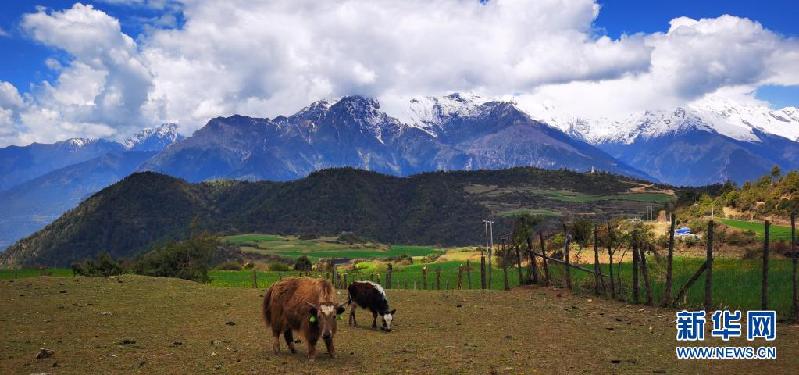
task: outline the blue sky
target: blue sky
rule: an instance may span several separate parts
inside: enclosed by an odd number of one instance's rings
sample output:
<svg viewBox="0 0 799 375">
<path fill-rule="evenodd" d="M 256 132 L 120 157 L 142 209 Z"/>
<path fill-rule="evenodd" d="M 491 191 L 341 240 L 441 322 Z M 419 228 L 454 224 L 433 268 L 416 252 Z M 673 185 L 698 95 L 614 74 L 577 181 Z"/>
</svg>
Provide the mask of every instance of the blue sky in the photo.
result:
<svg viewBox="0 0 799 375">
<path fill-rule="evenodd" d="M 15 85 L 21 92 L 27 92 L 31 83 L 57 78 L 55 73 L 48 69 L 44 62 L 49 58 L 68 59 L 68 56 L 57 49 L 45 46 L 32 40 L 19 26 L 20 21 L 23 14 L 35 12 L 38 7 L 43 6 L 50 9 L 64 9 L 70 7 L 77 2 L 73 0 L 47 0 L 33 1 L 12 0 L 8 1 L 0 1 L 0 28 L 8 35 L 0 37 L 0 50 L 4 51 L 4 58 L 0 59 L 0 80 L 8 81 Z M 145 6 L 128 6 L 111 2 L 83 1 L 82 3 L 91 4 L 120 20 L 122 31 L 134 38 L 144 33 L 146 25 L 154 18 L 163 15 L 166 11 Z"/>
<path fill-rule="evenodd" d="M 785 0 L 763 1 L 719 0 L 698 0 L 645 1 L 627 0 L 605 0 L 600 2 L 602 8 L 595 22 L 595 26 L 612 37 L 617 37 L 623 34 L 646 33 L 664 31 L 671 19 L 682 16 L 687 16 L 695 19 L 716 17 L 723 14 L 729 14 L 749 18 L 759 22 L 769 29 L 787 36 L 799 37 L 799 23 L 796 18 L 799 11 L 797 1 Z M 773 107 L 799 106 L 799 86 L 783 86 L 767 85 L 757 89 L 757 97 L 771 103 Z"/>
<path fill-rule="evenodd" d="M 486 1 L 444 0 L 352 0 L 329 2 L 314 0 L 239 0 L 182 2 L 178 0 L 108 0 L 83 2 L 55 1 L 0 1 L 0 145 L 47 142 L 73 136 L 120 136 L 163 122 L 177 122 L 186 134 L 203 125 L 209 118 L 236 113 L 267 118 L 291 113 L 316 100 L 354 94 L 374 96 L 389 113 L 404 120 L 409 98 L 463 91 L 498 98 L 513 97 L 526 111 L 539 103 L 584 118 L 612 118 L 644 110 L 669 110 L 712 95 L 750 104 L 762 100 L 773 108 L 799 105 L 799 24 L 793 19 L 799 11 L 795 1 L 774 1 L 490 0 Z"/>
</svg>

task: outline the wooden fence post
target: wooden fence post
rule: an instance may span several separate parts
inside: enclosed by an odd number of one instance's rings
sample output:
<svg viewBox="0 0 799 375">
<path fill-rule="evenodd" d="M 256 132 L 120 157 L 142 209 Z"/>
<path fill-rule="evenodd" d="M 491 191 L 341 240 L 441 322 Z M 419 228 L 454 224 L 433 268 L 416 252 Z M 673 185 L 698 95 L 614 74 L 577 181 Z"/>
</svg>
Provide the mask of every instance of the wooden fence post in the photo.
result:
<svg viewBox="0 0 799 375">
<path fill-rule="evenodd" d="M 471 269 L 470 260 L 467 259 L 466 265 L 467 281 L 468 289 L 471 289 L 472 287 L 471 273 Z"/>
<path fill-rule="evenodd" d="M 523 278 L 522 272 L 521 259 L 519 246 L 517 245 L 515 248 L 516 257 L 518 274 L 518 285 L 522 285 L 526 284 L 526 283 Z"/>
<path fill-rule="evenodd" d="M 713 254 L 714 224 L 713 220 L 708 221 L 707 236 L 707 249 L 706 262 L 707 266 L 705 278 L 705 294 L 704 303 L 705 311 L 710 311 L 712 308 L 712 286 Z"/>
<path fill-rule="evenodd" d="M 616 293 L 615 282 L 613 274 L 613 253 L 612 246 L 613 248 L 612 234 L 612 230 L 609 220 L 607 223 L 608 233 L 607 246 L 607 250 L 609 258 L 609 273 L 611 294 L 611 298 L 614 299 L 616 298 Z"/>
<path fill-rule="evenodd" d="M 572 290 L 571 270 L 570 257 L 570 248 L 571 236 L 565 232 L 565 225 L 564 228 L 565 239 L 564 244 L 564 255 L 565 265 L 564 270 L 566 286 L 569 290 Z"/>
<path fill-rule="evenodd" d="M 646 304 L 652 306 L 653 304 L 653 298 L 652 287 L 649 276 L 648 272 L 648 268 L 646 258 L 645 249 L 641 246 L 639 249 L 639 257 L 640 263 L 643 279 L 646 295 Z"/>
<path fill-rule="evenodd" d="M 599 264 L 598 251 L 598 228 L 597 224 L 594 224 L 593 238 L 594 240 L 594 263 L 595 281 L 595 285 L 594 287 L 595 291 L 595 295 L 600 295 L 601 272 Z"/>
<path fill-rule="evenodd" d="M 258 287 L 257 280 L 257 274 L 255 269 L 253 267 L 252 278 L 252 286 L 253 288 L 257 288 Z"/>
<path fill-rule="evenodd" d="M 544 285 L 549 285 L 550 281 L 550 276 L 548 267 L 548 263 L 546 255 L 546 251 L 545 240 L 543 234 L 543 232 L 539 232 L 539 240 L 541 248 L 542 256 L 542 262 L 544 274 Z"/>
<path fill-rule="evenodd" d="M 392 277 L 393 267 L 391 263 L 388 263 L 387 267 L 386 280 L 386 287 L 389 289 L 393 288 L 392 287 Z"/>
<path fill-rule="evenodd" d="M 423 283 L 423 290 L 427 290 L 427 268 L 425 265 L 422 269 Z"/>
<path fill-rule="evenodd" d="M 676 227 L 676 215 L 673 213 L 670 214 L 671 222 L 668 246 L 667 263 L 667 267 L 664 290 L 663 299 L 661 305 L 664 307 L 668 306 L 669 302 L 671 301 L 672 287 L 672 266 L 673 260 L 674 238 Z"/>
<path fill-rule="evenodd" d="M 439 267 L 435 270 L 436 274 L 436 288 L 437 290 L 441 290 L 441 268 Z"/>
<path fill-rule="evenodd" d="M 527 239 L 527 254 L 529 259 L 530 275 L 530 282 L 534 284 L 538 284 L 538 277 L 537 262 L 535 257 L 533 253 L 532 241 L 532 237 L 528 235 Z"/>
<path fill-rule="evenodd" d="M 481 289 L 486 289 L 486 276 L 485 271 L 486 273 L 485 264 L 485 257 L 482 253 L 481 256 L 480 272 L 481 284 Z"/>
<path fill-rule="evenodd" d="M 790 217 L 791 223 L 791 247 L 792 269 L 792 307 L 794 315 L 794 323 L 799 322 L 799 296 L 797 296 L 797 261 L 798 255 L 795 248 L 796 239 L 795 232 L 795 226 L 796 212 L 792 212 Z"/>
<path fill-rule="evenodd" d="M 457 282 L 457 288 L 458 290 L 462 289 L 462 279 L 463 269 L 463 265 L 459 265 L 458 267 Z"/>
<path fill-rule="evenodd" d="M 380 275 L 378 272 L 375 277 L 376 282 L 377 284 L 381 284 L 381 280 Z"/>
<path fill-rule="evenodd" d="M 509 291 L 510 289 L 509 285 L 508 272 L 507 266 L 504 266 L 503 264 L 504 283 L 504 289 L 505 291 Z"/>
<path fill-rule="evenodd" d="M 633 255 L 632 268 L 632 304 L 639 304 L 639 262 L 638 241 L 637 230 L 633 230 L 632 237 L 632 251 Z"/>
<path fill-rule="evenodd" d="M 348 281 L 348 274 L 346 273 L 345 272 L 343 276 L 343 280 L 344 286 L 345 288 L 349 286 Z"/>
<path fill-rule="evenodd" d="M 768 281 L 769 255 L 770 223 L 768 219 L 764 223 L 765 228 L 764 239 L 763 263 L 762 272 L 762 280 L 761 303 L 761 308 L 766 311 L 768 307 Z"/>
</svg>

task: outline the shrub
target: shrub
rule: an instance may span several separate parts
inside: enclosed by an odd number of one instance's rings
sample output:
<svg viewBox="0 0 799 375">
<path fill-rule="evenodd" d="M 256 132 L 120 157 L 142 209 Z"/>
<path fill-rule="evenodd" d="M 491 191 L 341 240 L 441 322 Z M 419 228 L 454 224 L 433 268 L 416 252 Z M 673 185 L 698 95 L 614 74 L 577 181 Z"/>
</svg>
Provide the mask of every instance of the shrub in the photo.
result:
<svg viewBox="0 0 799 375">
<path fill-rule="evenodd" d="M 95 260 L 90 259 L 83 262 L 72 265 L 73 274 L 90 277 L 107 277 L 123 274 L 123 269 L 117 261 L 112 258 L 110 254 L 106 252 L 101 252 Z"/>
<path fill-rule="evenodd" d="M 311 271 L 313 266 L 311 261 L 310 260 L 306 255 L 301 255 L 303 256 L 298 257 L 294 264 L 294 270 L 301 271 Z"/>
<path fill-rule="evenodd" d="M 366 242 L 365 240 L 359 237 L 352 232 L 341 232 L 337 238 L 337 242 L 350 245 L 358 243 L 362 243 Z"/>
<path fill-rule="evenodd" d="M 242 269 L 242 265 L 235 261 L 228 261 L 220 264 L 216 266 L 217 271 L 218 270 L 230 270 L 237 271 Z"/>
<path fill-rule="evenodd" d="M 267 267 L 269 271 L 289 271 L 289 267 L 287 264 L 280 262 L 270 262 Z"/>
<path fill-rule="evenodd" d="M 314 234 L 302 234 L 297 238 L 300 240 L 313 240 L 317 238 L 318 238 L 318 236 Z"/>
<path fill-rule="evenodd" d="M 141 256 L 136 262 L 134 268 L 136 273 L 149 276 L 164 277 L 174 277 L 201 282 L 210 282 L 208 275 L 209 264 L 217 245 L 217 239 L 207 234 L 201 234 L 184 241 L 178 242 L 170 242 L 154 249 Z"/>
<path fill-rule="evenodd" d="M 443 254 L 440 252 L 433 252 L 425 257 L 425 260 L 428 262 L 434 262 Z"/>
<path fill-rule="evenodd" d="M 728 244 L 732 245 L 739 246 L 751 245 L 757 242 L 755 232 L 750 230 L 746 230 L 744 231 L 730 231 L 727 236 L 726 240 Z"/>
</svg>

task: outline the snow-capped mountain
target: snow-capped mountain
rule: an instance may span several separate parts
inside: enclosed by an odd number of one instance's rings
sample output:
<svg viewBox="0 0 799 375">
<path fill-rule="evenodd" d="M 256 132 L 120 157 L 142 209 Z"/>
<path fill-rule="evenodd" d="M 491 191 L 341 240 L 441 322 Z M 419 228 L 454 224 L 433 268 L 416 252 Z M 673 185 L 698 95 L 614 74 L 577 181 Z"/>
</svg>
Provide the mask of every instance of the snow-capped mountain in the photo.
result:
<svg viewBox="0 0 799 375">
<path fill-rule="evenodd" d="M 160 151 L 170 145 L 183 139 L 184 137 L 178 133 L 178 125 L 174 123 L 166 123 L 157 127 L 151 128 L 146 128 L 121 142 L 125 149 L 129 151 Z"/>
<path fill-rule="evenodd" d="M 529 111 L 532 117 L 556 127 L 573 136 L 593 144 L 612 143 L 631 143 L 640 137 L 651 138 L 692 130 L 702 130 L 719 134 L 739 141 L 759 142 L 761 133 L 782 137 L 794 141 L 799 141 L 799 109 L 792 107 L 773 110 L 764 105 L 754 104 L 741 104 L 728 99 L 713 97 L 708 97 L 671 110 L 655 110 L 625 115 L 621 120 L 612 120 L 605 118 L 589 118 L 560 113 L 556 108 L 541 106 Z"/>
<path fill-rule="evenodd" d="M 238 178 L 282 180 L 299 178 L 322 168 L 350 166 L 400 176 L 429 171 L 444 170 L 497 169 L 519 166 L 534 166 L 553 169 L 564 168 L 586 171 L 593 168 L 644 178 L 646 174 L 618 162 L 594 146 L 571 138 L 559 130 L 533 120 L 512 103 L 478 100 L 455 94 L 444 97 L 414 99 L 409 102 L 408 116 L 414 121 L 406 123 L 382 111 L 376 100 L 359 96 L 344 97 L 333 103 L 325 101 L 317 102 L 290 116 L 280 116 L 272 120 L 237 116 L 213 119 L 192 136 L 159 154 L 147 163 L 144 168 L 196 181 L 212 178 Z"/>
<path fill-rule="evenodd" d="M 423 130 L 434 137 L 441 131 L 441 124 L 454 117 L 475 117 L 480 115 L 480 111 L 486 109 L 485 103 L 489 101 L 476 94 L 466 94 L 454 93 L 449 95 L 438 97 L 429 96 L 411 99 L 405 111 L 401 114 L 402 118 L 412 126 L 416 127 Z"/>
<path fill-rule="evenodd" d="M 377 100 L 356 95 L 315 102 L 293 114 L 272 119 L 235 116 L 214 118 L 188 138 L 179 135 L 175 123 L 146 130 L 122 141 L 76 138 L 49 145 L 38 144 L 0 148 L 0 209 L 0 247 L 48 223 L 40 219 L 55 217 L 82 198 L 136 170 L 154 170 L 192 181 L 220 178 L 287 180 L 303 177 L 319 169 L 347 166 L 400 176 L 440 170 L 500 169 L 521 166 L 584 171 L 601 170 L 678 185 L 699 185 L 733 180 L 738 183 L 760 177 L 777 164 L 784 169 L 799 169 L 799 111 L 792 107 L 776 110 L 754 104 L 744 105 L 727 100 L 707 98 L 673 110 L 655 110 L 621 116 L 614 120 L 582 118 L 545 105 L 520 108 L 515 102 L 471 94 L 455 94 L 411 99 L 398 113 L 386 113 Z"/>
<path fill-rule="evenodd" d="M 540 118 L 575 138 L 584 140 L 600 148 L 619 160 L 647 173 L 663 182 L 679 185 L 703 185 L 731 180 L 739 183 L 759 177 L 775 165 L 788 169 L 799 168 L 799 111 L 793 107 L 774 110 L 762 105 L 737 103 L 727 99 L 708 97 L 670 111 L 658 110 L 628 115 L 621 120 L 595 119 L 582 118 L 558 113 L 556 108 L 542 107 L 530 115 Z"/>
</svg>

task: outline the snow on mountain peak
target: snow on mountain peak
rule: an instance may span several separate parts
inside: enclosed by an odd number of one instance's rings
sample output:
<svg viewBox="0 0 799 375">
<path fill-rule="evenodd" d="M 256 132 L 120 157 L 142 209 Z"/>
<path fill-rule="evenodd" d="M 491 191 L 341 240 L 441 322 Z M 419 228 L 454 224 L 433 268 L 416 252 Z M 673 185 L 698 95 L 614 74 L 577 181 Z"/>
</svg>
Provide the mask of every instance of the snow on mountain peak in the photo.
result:
<svg viewBox="0 0 799 375">
<path fill-rule="evenodd" d="M 405 113 L 401 113 L 400 117 L 411 126 L 413 126 L 423 130 L 434 136 L 436 135 L 435 129 L 446 119 L 452 117 L 466 117 L 478 115 L 483 108 L 482 105 L 491 100 L 472 93 L 453 93 L 448 95 L 439 97 L 428 96 L 411 99 Z"/>
<path fill-rule="evenodd" d="M 526 103 L 525 109 L 531 117 L 560 129 L 570 135 L 594 144 L 605 143 L 630 143 L 639 137 L 653 137 L 690 130 L 700 130 L 717 133 L 740 141 L 759 142 L 758 132 L 775 135 L 799 142 L 799 110 L 794 107 L 788 107 L 777 110 L 755 103 L 742 103 L 725 98 L 709 96 L 672 110 L 656 110 L 634 113 L 617 119 L 581 117 L 573 114 L 560 112 L 557 107 L 536 103 Z"/>
<path fill-rule="evenodd" d="M 728 99 L 709 97 L 692 103 L 691 107 L 712 123 L 719 132 L 723 134 L 730 129 L 737 129 L 742 132 L 749 132 L 755 139 L 754 130 L 787 138 L 793 141 L 799 140 L 799 114 L 795 107 L 787 107 L 777 110 L 773 110 L 764 105 L 753 103 L 738 103 Z M 733 138 L 750 141 L 753 139 L 745 139 L 733 137 Z"/>
<path fill-rule="evenodd" d="M 178 125 L 174 123 L 165 123 L 157 127 L 144 129 L 130 137 L 120 142 L 126 150 L 139 151 L 159 151 L 165 147 L 183 138 L 177 131 Z"/>
<path fill-rule="evenodd" d="M 75 149 L 81 148 L 86 146 L 97 141 L 97 139 L 95 138 L 70 138 L 65 141 L 64 140 L 65 144 Z"/>
</svg>

